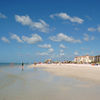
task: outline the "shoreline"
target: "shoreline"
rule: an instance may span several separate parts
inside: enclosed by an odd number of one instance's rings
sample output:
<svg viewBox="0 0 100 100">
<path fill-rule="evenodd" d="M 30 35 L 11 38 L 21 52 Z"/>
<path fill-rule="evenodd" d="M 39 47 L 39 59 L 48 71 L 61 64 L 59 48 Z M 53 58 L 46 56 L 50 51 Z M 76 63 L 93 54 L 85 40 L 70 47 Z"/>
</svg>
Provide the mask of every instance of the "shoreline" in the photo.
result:
<svg viewBox="0 0 100 100">
<path fill-rule="evenodd" d="M 76 79 L 83 81 L 89 81 L 93 82 L 98 83 L 100 84 L 100 65 L 96 66 L 93 66 L 89 64 L 40 64 L 34 65 L 34 64 L 28 67 L 32 68 L 36 67 L 43 68 L 43 70 L 51 73 L 58 76 L 62 76 Z"/>
</svg>

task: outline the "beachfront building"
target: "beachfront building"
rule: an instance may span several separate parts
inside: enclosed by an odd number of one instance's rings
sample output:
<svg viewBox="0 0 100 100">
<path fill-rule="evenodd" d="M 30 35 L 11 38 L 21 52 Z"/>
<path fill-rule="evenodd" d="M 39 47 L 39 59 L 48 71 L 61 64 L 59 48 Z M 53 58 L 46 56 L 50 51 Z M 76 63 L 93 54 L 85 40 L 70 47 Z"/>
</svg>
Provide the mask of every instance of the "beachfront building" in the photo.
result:
<svg viewBox="0 0 100 100">
<path fill-rule="evenodd" d="M 89 63 L 94 62 L 95 57 L 93 56 L 85 55 L 87 56 L 78 56 L 74 58 L 74 62 L 79 63 Z"/>
<path fill-rule="evenodd" d="M 95 56 L 95 62 L 100 62 L 100 55 L 96 55 L 98 56 Z"/>
</svg>

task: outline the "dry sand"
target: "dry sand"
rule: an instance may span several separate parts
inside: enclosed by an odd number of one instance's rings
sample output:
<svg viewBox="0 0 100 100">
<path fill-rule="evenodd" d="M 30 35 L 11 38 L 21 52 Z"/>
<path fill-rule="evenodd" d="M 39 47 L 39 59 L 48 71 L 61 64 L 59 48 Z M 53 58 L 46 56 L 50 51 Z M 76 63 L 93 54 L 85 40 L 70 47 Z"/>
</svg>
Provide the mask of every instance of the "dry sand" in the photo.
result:
<svg viewBox="0 0 100 100">
<path fill-rule="evenodd" d="M 79 80 L 92 81 L 96 83 L 100 83 L 100 65 L 98 66 L 93 66 L 89 64 L 39 64 L 35 65 L 31 65 L 30 67 L 39 67 L 43 68 L 43 70 L 47 71 L 59 76 L 62 76 L 74 78 Z"/>
</svg>

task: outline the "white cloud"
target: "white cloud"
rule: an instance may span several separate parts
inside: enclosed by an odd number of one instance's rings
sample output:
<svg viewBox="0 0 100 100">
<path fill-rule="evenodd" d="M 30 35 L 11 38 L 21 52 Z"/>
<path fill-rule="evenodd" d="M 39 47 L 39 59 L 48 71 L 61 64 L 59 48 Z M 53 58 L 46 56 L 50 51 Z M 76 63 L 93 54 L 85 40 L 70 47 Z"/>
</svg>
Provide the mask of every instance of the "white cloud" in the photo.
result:
<svg viewBox="0 0 100 100">
<path fill-rule="evenodd" d="M 81 43 L 81 40 L 77 40 L 72 37 L 67 36 L 66 34 L 60 33 L 56 36 L 52 36 L 48 38 L 51 40 L 57 42 L 65 41 L 68 42 L 77 43 Z"/>
<path fill-rule="evenodd" d="M 100 32 L 100 26 L 98 26 L 97 29 L 98 32 Z"/>
<path fill-rule="evenodd" d="M 55 51 L 53 50 L 55 49 L 51 48 L 49 50 L 48 48 L 48 53 L 51 53 Z"/>
<path fill-rule="evenodd" d="M 10 42 L 6 37 L 2 37 L 1 39 L 3 42 L 10 43 Z"/>
<path fill-rule="evenodd" d="M 61 49 L 59 55 L 60 56 L 64 56 L 65 54 L 64 55 L 64 51 L 65 50 Z"/>
<path fill-rule="evenodd" d="M 29 16 L 23 16 L 15 15 L 15 17 L 16 21 L 21 23 L 23 25 L 31 25 L 32 23 L 32 21 Z"/>
<path fill-rule="evenodd" d="M 42 37 L 41 37 L 37 34 L 32 34 L 32 36 L 31 37 L 23 36 L 22 35 L 22 40 L 27 43 L 30 44 L 32 44 L 42 41 Z"/>
<path fill-rule="evenodd" d="M 76 51 L 75 50 L 74 55 L 78 55 L 80 54 Z"/>
<path fill-rule="evenodd" d="M 94 40 L 96 38 L 93 36 L 92 35 L 91 40 Z"/>
<path fill-rule="evenodd" d="M 11 34 L 11 39 L 14 39 L 18 41 L 16 42 L 22 43 L 23 42 L 18 35 L 14 34 Z"/>
<path fill-rule="evenodd" d="M 65 48 L 67 47 L 63 44 L 60 44 L 59 47 L 61 48 Z"/>
<path fill-rule="evenodd" d="M 84 38 L 82 38 L 86 41 L 93 40 L 95 39 L 94 36 L 89 36 L 88 34 L 84 34 Z"/>
<path fill-rule="evenodd" d="M 49 55 L 48 52 L 40 52 L 38 53 L 37 54 L 37 55 L 42 56 L 48 56 Z"/>
<path fill-rule="evenodd" d="M 23 16 L 15 15 L 15 17 L 16 21 L 22 24 L 23 25 L 25 25 L 31 27 L 32 29 L 36 29 L 42 32 L 48 32 L 49 30 L 49 26 L 45 21 L 41 20 L 38 21 L 40 22 L 36 22 L 32 21 L 32 19 L 28 16 Z"/>
<path fill-rule="evenodd" d="M 4 14 L 0 13 L 0 18 L 4 19 L 7 18 Z"/>
<path fill-rule="evenodd" d="M 39 45 L 37 46 L 41 48 L 45 48 L 49 49 L 45 51 L 47 52 L 41 52 L 37 53 L 37 55 L 42 56 L 48 56 L 53 55 L 51 54 L 55 51 L 54 50 L 51 46 L 50 44 L 44 44 L 43 45 Z"/>
<path fill-rule="evenodd" d="M 90 27 L 92 28 L 88 28 L 88 31 L 93 32 L 97 31 L 95 30 L 97 29 Z"/>
<path fill-rule="evenodd" d="M 62 19 L 72 21 L 70 22 L 75 22 L 81 24 L 85 21 L 84 20 L 78 17 L 72 17 L 66 13 L 58 13 L 50 15 L 51 18 L 58 17 Z"/>
<path fill-rule="evenodd" d="M 97 31 L 100 32 L 100 26 L 99 26 L 95 28 L 92 27 L 88 28 L 88 31 L 93 32 Z"/>
<path fill-rule="evenodd" d="M 11 39 L 13 39 L 17 40 L 17 42 L 21 43 L 25 42 L 29 44 L 32 44 L 42 41 L 42 37 L 41 37 L 37 34 L 32 34 L 32 36 L 31 37 L 23 36 L 21 38 L 17 35 L 15 34 L 11 34 Z"/>
<path fill-rule="evenodd" d="M 84 34 L 84 39 L 85 41 L 89 41 L 89 37 L 88 34 Z"/>
<path fill-rule="evenodd" d="M 62 53 L 65 51 L 62 49 L 59 51 Z"/>
<path fill-rule="evenodd" d="M 49 44 L 44 44 L 42 45 L 38 45 L 38 47 L 43 48 L 51 48 L 51 45 Z"/>
<path fill-rule="evenodd" d="M 49 48 L 48 51 L 44 52 L 41 52 L 37 53 L 37 55 L 42 56 L 47 56 L 50 55 L 48 56 L 52 55 L 53 51 L 54 53 L 54 49 L 53 48 Z"/>
<path fill-rule="evenodd" d="M 75 31 L 81 30 L 80 29 L 76 27 L 75 28 L 74 27 Z"/>
<path fill-rule="evenodd" d="M 65 54 L 64 53 L 60 53 L 59 56 L 64 56 Z"/>
</svg>

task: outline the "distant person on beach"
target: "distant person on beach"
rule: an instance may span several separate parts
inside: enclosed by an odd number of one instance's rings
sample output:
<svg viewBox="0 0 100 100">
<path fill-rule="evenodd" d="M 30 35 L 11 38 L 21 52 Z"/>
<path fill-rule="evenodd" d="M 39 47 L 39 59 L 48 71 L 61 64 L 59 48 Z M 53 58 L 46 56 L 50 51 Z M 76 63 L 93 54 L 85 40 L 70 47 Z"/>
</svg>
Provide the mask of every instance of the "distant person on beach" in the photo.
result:
<svg viewBox="0 0 100 100">
<path fill-rule="evenodd" d="M 22 61 L 22 72 L 24 69 L 24 63 Z"/>
</svg>

